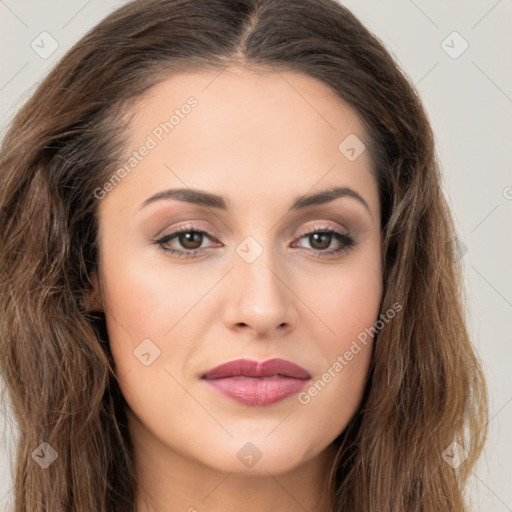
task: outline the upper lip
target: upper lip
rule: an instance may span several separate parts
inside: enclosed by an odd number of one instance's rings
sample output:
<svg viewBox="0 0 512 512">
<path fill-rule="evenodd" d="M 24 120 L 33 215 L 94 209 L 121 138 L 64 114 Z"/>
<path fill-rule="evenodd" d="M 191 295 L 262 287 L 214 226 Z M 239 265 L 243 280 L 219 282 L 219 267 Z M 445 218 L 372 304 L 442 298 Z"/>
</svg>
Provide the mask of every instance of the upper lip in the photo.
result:
<svg viewBox="0 0 512 512">
<path fill-rule="evenodd" d="M 222 364 L 206 372 L 202 376 L 203 379 L 217 379 L 241 376 L 258 378 L 263 377 L 280 376 L 306 380 L 312 377 L 305 369 L 298 365 L 283 359 L 275 358 L 261 362 L 247 359 L 239 359 Z"/>
</svg>

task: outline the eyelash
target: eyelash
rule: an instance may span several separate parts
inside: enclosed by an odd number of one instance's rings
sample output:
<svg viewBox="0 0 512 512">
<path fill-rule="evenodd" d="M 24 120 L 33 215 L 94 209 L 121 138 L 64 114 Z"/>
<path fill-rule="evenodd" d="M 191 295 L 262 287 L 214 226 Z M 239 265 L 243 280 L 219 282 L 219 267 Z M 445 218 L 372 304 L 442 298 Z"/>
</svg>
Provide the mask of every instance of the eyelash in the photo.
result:
<svg viewBox="0 0 512 512">
<path fill-rule="evenodd" d="M 165 246 L 168 242 L 182 233 L 196 233 L 204 235 L 211 239 L 208 233 L 191 225 L 186 226 L 180 226 L 170 233 L 164 235 L 152 242 L 160 247 L 159 248 L 167 253 L 173 254 L 179 257 L 195 257 L 204 251 L 204 249 L 184 250 L 182 251 L 166 247 Z M 318 253 L 317 257 L 327 257 L 333 254 L 340 253 L 344 251 L 348 251 L 356 245 L 356 240 L 349 234 L 345 234 L 331 227 L 325 227 L 316 226 L 300 234 L 298 240 L 306 236 L 317 233 L 334 235 L 334 238 L 342 242 L 343 246 L 339 249 L 320 252 L 310 248 L 310 250 Z"/>
</svg>

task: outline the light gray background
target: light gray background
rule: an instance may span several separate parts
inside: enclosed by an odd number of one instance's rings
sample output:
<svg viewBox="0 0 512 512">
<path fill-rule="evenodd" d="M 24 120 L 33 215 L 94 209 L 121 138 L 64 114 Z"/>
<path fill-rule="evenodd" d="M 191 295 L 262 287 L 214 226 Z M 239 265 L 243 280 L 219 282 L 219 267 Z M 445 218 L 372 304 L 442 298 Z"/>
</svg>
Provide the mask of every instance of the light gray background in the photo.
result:
<svg viewBox="0 0 512 512">
<path fill-rule="evenodd" d="M 490 434 L 486 449 L 469 488 L 475 511 L 512 511 L 512 396 L 511 375 L 512 347 L 510 320 L 512 316 L 512 233 L 511 226 L 512 194 L 512 68 L 510 62 L 512 43 L 512 0 L 388 0 L 343 0 L 345 4 L 381 39 L 416 85 L 423 99 L 434 129 L 444 176 L 444 187 L 457 221 L 462 248 L 468 248 L 463 258 L 469 300 L 468 319 L 473 338 L 488 379 L 491 397 Z M 9 120 L 55 63 L 83 34 L 123 2 L 110 0 L 44 0 L 0 0 L 0 127 L 2 136 Z M 8 461 L 16 434 L 5 403 L 0 418 L 0 511 L 11 503 L 11 486 Z M 45 30 L 57 41 L 58 47 L 50 57 L 42 58 L 30 45 L 39 44 L 40 52 L 51 49 L 49 36 L 39 36 Z M 455 59 L 444 50 L 456 55 L 464 48 L 466 40 L 469 47 Z M 464 39 L 449 35 L 456 30 Z"/>
</svg>

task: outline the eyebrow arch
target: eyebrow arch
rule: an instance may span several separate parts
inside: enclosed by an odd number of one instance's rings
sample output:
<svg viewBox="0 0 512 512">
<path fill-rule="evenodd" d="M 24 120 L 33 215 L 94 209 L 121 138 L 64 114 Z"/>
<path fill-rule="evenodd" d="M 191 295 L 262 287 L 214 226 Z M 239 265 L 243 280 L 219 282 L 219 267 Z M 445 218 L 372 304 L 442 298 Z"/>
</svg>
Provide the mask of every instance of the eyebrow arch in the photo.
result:
<svg viewBox="0 0 512 512">
<path fill-rule="evenodd" d="M 195 189 L 185 188 L 165 190 L 157 193 L 147 199 L 141 204 L 140 208 L 159 200 L 173 199 L 181 201 L 218 209 L 226 210 L 228 202 L 224 197 Z M 314 194 L 299 196 L 293 202 L 288 211 L 294 211 L 308 207 L 321 205 L 332 201 L 341 197 L 350 197 L 363 204 L 371 215 L 369 207 L 365 200 L 358 193 L 352 189 L 347 187 L 332 187 L 323 191 Z"/>
</svg>

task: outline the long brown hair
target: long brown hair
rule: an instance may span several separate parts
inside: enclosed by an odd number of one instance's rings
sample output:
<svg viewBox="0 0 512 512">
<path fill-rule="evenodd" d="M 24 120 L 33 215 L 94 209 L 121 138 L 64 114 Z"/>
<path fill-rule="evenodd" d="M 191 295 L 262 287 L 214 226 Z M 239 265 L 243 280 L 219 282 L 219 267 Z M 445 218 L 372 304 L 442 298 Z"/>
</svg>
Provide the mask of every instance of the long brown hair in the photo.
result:
<svg viewBox="0 0 512 512">
<path fill-rule="evenodd" d="M 368 381 L 359 409 L 335 443 L 338 449 L 329 484 L 335 511 L 465 511 L 463 493 L 466 480 L 480 453 L 486 436 L 487 396 L 484 378 L 468 337 L 460 265 L 452 248 L 456 239 L 454 224 L 443 192 L 431 127 L 414 87 L 383 46 L 346 8 L 331 0 L 135 0 L 114 12 L 82 38 L 62 59 L 18 113 L 4 139 L 0 159 L 0 367 L 19 432 L 13 469 L 15 512 L 134 511 L 136 478 L 124 411 L 104 324 L 93 317 L 82 302 L 92 288 L 91 272 L 97 268 L 98 200 L 93 192 L 113 175 L 128 137 L 128 107 L 155 84 L 176 72 L 224 68 L 231 64 L 305 73 L 326 83 L 357 111 L 369 136 L 369 149 L 380 192 L 384 291 L 381 308 L 385 312 L 398 302 L 403 310 L 376 335 Z M 45 441 L 58 453 L 58 460 L 43 471 L 31 455 Z M 460 465 L 449 464 L 443 454 L 451 443 L 468 456 Z"/>
</svg>

